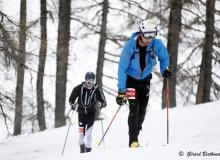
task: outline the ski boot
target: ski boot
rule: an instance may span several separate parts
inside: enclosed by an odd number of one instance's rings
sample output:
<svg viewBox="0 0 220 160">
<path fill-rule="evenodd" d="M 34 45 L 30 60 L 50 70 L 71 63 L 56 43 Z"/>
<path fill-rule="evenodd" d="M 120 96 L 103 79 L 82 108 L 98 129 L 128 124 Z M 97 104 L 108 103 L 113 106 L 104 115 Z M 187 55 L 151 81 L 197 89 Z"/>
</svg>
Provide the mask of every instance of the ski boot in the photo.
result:
<svg viewBox="0 0 220 160">
<path fill-rule="evenodd" d="M 138 137 L 139 131 L 135 129 L 131 130 L 129 130 L 129 147 L 132 148 L 136 148 L 140 146 L 138 141 Z"/>
<path fill-rule="evenodd" d="M 84 145 L 80 145 L 80 153 L 85 153 L 86 149 L 85 150 L 85 145 L 83 144 Z"/>
<path fill-rule="evenodd" d="M 140 146 L 138 141 L 136 141 L 132 142 L 129 146 L 131 148 L 136 148 Z"/>
<path fill-rule="evenodd" d="M 93 148 L 85 148 L 85 152 L 91 152 L 91 149 Z"/>
</svg>

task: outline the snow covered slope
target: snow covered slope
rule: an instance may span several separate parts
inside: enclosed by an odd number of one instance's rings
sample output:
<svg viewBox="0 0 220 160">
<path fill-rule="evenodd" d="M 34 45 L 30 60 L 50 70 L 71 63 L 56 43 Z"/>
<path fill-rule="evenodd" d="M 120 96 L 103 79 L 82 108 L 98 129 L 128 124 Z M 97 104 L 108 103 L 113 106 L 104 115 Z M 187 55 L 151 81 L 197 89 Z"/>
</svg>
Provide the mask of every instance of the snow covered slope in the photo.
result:
<svg viewBox="0 0 220 160">
<path fill-rule="evenodd" d="M 140 134 L 139 139 L 142 147 L 135 149 L 131 149 L 127 147 L 128 140 L 127 129 L 127 117 L 128 111 L 125 105 L 120 111 L 112 125 L 105 139 L 105 146 L 103 143 L 99 148 L 97 145 L 102 135 L 101 132 L 101 121 L 97 121 L 93 129 L 93 150 L 91 153 L 79 154 L 78 140 L 78 129 L 76 121 L 77 114 L 73 114 L 73 121 L 70 130 L 64 154 L 63 157 L 61 154 L 68 126 L 43 132 L 27 135 L 23 135 L 6 139 L 0 142 L 0 160 L 81 160 L 117 160 L 121 159 L 128 160 L 154 160 L 165 159 L 174 160 L 178 159 L 213 160 L 220 160 L 220 108 L 220 101 L 200 105 L 183 107 L 178 107 L 174 109 L 170 109 L 170 143 L 166 145 L 166 111 L 150 111 L 146 114 L 146 118 L 144 123 L 143 130 Z M 104 127 L 106 129 L 112 117 L 103 121 Z"/>
</svg>

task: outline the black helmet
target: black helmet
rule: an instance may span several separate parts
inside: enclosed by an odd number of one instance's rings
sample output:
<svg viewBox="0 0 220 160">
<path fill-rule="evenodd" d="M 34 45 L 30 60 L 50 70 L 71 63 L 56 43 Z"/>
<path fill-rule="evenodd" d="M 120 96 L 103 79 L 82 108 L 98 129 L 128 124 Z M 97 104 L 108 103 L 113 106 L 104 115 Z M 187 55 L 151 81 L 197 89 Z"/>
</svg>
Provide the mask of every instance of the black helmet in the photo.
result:
<svg viewBox="0 0 220 160">
<path fill-rule="evenodd" d="M 94 82 L 95 76 L 96 75 L 92 72 L 87 72 L 85 75 L 85 80 L 91 80 L 91 78 Z"/>
</svg>

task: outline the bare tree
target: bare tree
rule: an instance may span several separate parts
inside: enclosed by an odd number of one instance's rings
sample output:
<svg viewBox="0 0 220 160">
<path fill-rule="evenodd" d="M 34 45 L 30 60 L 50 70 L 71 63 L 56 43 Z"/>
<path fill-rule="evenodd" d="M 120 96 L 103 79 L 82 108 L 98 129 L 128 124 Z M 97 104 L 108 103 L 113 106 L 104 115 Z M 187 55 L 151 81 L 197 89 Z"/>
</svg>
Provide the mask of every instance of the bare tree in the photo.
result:
<svg viewBox="0 0 220 160">
<path fill-rule="evenodd" d="M 15 41 L 12 37 L 10 31 L 7 30 L 6 24 L 10 23 L 9 24 L 14 26 L 15 22 L 10 19 L 6 14 L 0 11 L 1 18 L 0 27 L 0 65 L 4 64 L 3 65 L 3 67 L 6 71 L 11 69 L 10 67 L 11 65 L 16 66 L 15 64 L 20 62 L 17 54 L 16 53 L 18 50 L 18 46 Z M 3 116 L 4 120 L 4 122 L 7 129 L 8 135 L 11 135 L 10 131 L 9 133 L 10 124 L 14 124 L 12 119 L 11 116 L 11 112 L 14 111 L 14 107 L 15 101 L 13 97 L 12 99 L 12 95 L 14 95 L 14 90 L 12 94 L 6 91 L 2 88 L 2 85 L 5 85 L 5 84 L 0 85 L 0 120 Z M 1 72 L 1 75 L 3 76 L 5 75 Z"/>
<path fill-rule="evenodd" d="M 102 18 L 100 34 L 99 46 L 98 53 L 97 67 L 96 72 L 96 82 L 99 86 L 101 89 L 103 85 L 102 81 L 103 73 L 104 62 L 105 58 L 104 60 L 105 52 L 105 48 L 107 37 L 106 33 L 107 23 L 108 7 L 108 0 L 104 0 L 102 6 L 103 7 L 102 10 Z M 99 111 L 100 110 L 97 110 L 96 115 L 96 119 L 98 119 Z"/>
<path fill-rule="evenodd" d="M 23 99 L 23 93 L 24 79 L 25 67 L 26 51 L 26 4 L 26 0 L 21 0 L 20 7 L 20 21 L 19 28 L 20 26 L 19 39 L 19 49 L 18 56 L 21 63 L 17 63 L 17 75 L 16 94 L 16 98 L 15 103 L 16 107 L 15 110 L 14 127 L 14 131 L 13 135 L 17 135 L 21 134 L 22 117 Z"/>
<path fill-rule="evenodd" d="M 40 19 L 41 29 L 41 41 L 39 55 L 39 60 L 37 78 L 37 106 L 38 112 L 37 117 L 38 119 L 39 129 L 42 131 L 46 129 L 45 115 L 44 111 L 44 107 L 43 88 L 43 82 L 45 66 L 47 50 L 47 5 L 46 0 L 41 0 L 41 4 L 40 2 L 41 8 L 41 15 Z"/>
<path fill-rule="evenodd" d="M 200 71 L 199 82 L 196 97 L 196 104 L 208 102 L 210 101 L 210 92 L 212 81 L 212 76 L 211 78 L 212 70 L 212 61 L 213 45 L 215 26 L 214 28 L 215 16 L 215 0 L 207 0 L 206 3 L 206 20 L 205 24 L 206 28 L 204 43 L 203 42 L 202 60 L 200 68 Z"/>
<path fill-rule="evenodd" d="M 176 75 L 177 67 L 178 47 L 179 43 L 181 28 L 181 12 L 183 4 L 182 0 L 169 0 L 171 9 L 170 10 L 170 14 L 168 28 L 168 42 L 167 46 L 170 56 L 170 66 L 172 70 L 172 76 L 170 80 L 169 81 L 169 107 L 175 107 L 176 105 Z M 163 82 L 162 99 L 162 108 L 165 108 L 165 101 L 166 97 L 164 93 L 166 92 L 167 88 L 167 80 L 165 77 Z"/>
<path fill-rule="evenodd" d="M 4 92 L 6 91 L 3 91 L 4 93 L 1 92 L 2 90 L 1 88 L 0 94 L 0 120 L 3 117 L 6 129 L 7 129 L 8 135 L 12 135 L 11 134 L 9 131 L 9 126 L 8 121 L 10 122 L 12 121 L 8 113 L 10 112 L 11 109 L 12 111 L 12 107 L 14 103 L 14 102 L 8 95 L 8 94 Z"/>
<path fill-rule="evenodd" d="M 71 4 L 71 0 L 60 0 L 59 3 L 59 20 L 58 33 L 57 54 L 57 61 L 56 82 L 56 89 L 55 106 L 56 104 L 55 113 L 55 127 L 59 127 L 65 125 L 65 104 L 66 92 L 67 72 L 68 59 L 69 51 L 70 29 L 70 20 Z"/>
<path fill-rule="evenodd" d="M 103 2 L 102 15 L 102 20 L 100 34 L 99 46 L 98 53 L 97 67 L 96 74 L 96 82 L 100 87 L 101 89 L 102 87 L 102 83 L 103 69 L 104 63 L 105 47 L 107 38 L 106 31 L 107 22 L 108 8 L 108 0 L 104 0 Z"/>
</svg>

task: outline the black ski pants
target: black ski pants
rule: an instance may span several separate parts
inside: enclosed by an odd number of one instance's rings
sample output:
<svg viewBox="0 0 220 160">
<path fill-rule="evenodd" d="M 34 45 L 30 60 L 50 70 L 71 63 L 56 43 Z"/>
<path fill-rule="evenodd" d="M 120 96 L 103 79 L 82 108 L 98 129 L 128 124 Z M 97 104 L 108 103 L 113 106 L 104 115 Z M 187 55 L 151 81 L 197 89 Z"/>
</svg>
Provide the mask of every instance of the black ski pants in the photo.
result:
<svg viewBox="0 0 220 160">
<path fill-rule="evenodd" d="M 151 74 L 148 79 L 147 77 L 145 80 L 137 80 L 129 76 L 127 78 L 126 87 L 135 89 L 135 99 L 129 99 L 129 113 L 128 118 L 129 136 L 129 145 L 133 142 L 138 140 L 139 131 L 142 129 L 142 125 L 144 121 L 146 112 L 146 110 L 149 98 L 150 84 L 150 79 L 152 78 Z"/>
</svg>

